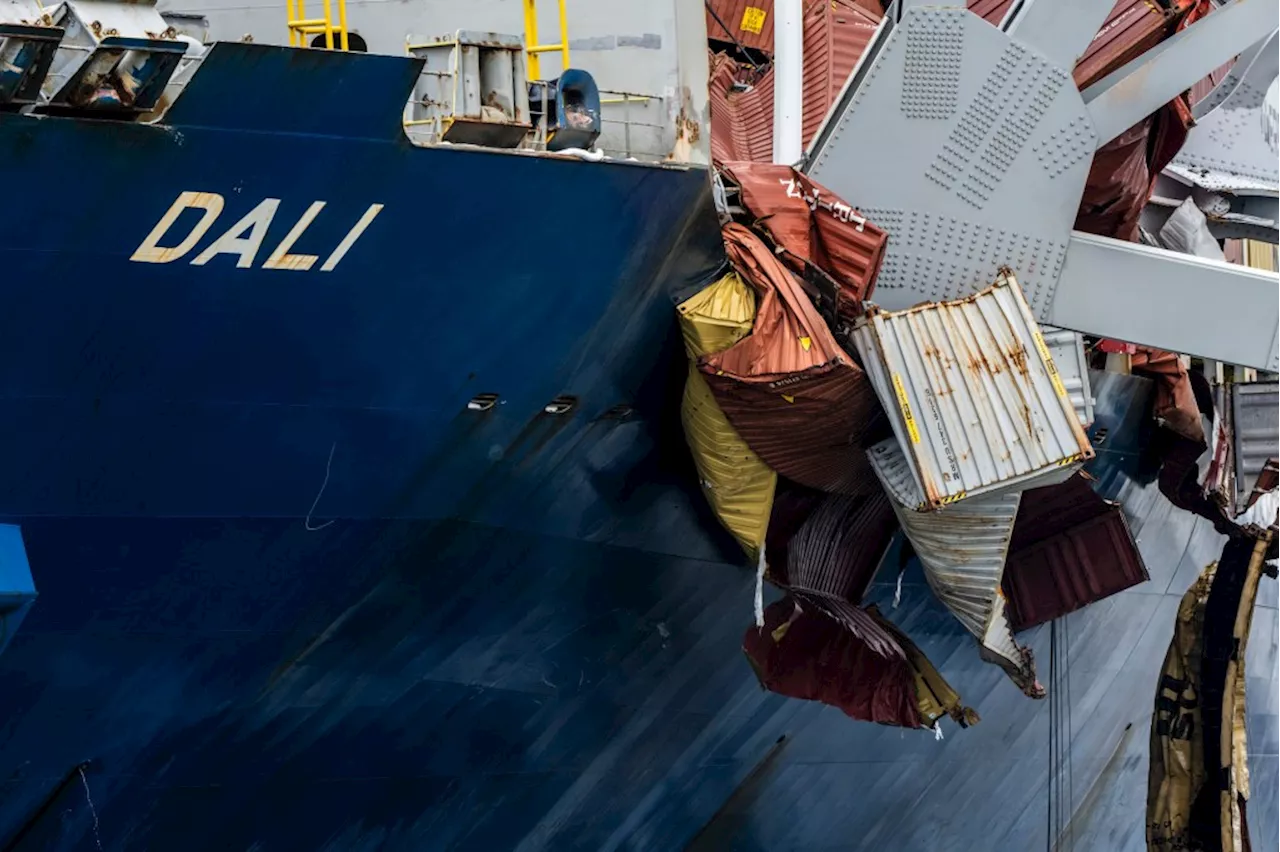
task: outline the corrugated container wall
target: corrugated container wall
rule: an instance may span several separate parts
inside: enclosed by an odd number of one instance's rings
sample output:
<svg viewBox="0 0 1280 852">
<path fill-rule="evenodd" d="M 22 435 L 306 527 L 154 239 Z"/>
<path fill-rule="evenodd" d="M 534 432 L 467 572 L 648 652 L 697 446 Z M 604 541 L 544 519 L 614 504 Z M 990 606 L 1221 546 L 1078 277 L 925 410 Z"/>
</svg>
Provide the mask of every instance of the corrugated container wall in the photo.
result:
<svg viewBox="0 0 1280 852">
<path fill-rule="evenodd" d="M 705 4 L 708 39 L 735 44 L 772 54 L 774 47 L 774 0 L 709 0 Z"/>
<path fill-rule="evenodd" d="M 1007 600 L 1008 619 L 1015 631 L 1048 622 L 1148 580 L 1149 576 L 1119 504 L 1109 503 L 1096 493 L 1081 473 L 1062 485 L 1024 491 L 1007 558 L 1002 584 Z"/>
<path fill-rule="evenodd" d="M 923 497 L 922 510 L 930 510 L 973 496 L 1015 487 L 1038 487 L 1063 481 L 1094 453 L 1052 357 L 1014 277 L 1005 271 L 993 286 L 966 299 L 924 305 L 898 312 L 885 312 L 872 308 L 851 333 L 870 380 L 891 421 Z"/>
<path fill-rule="evenodd" d="M 807 145 L 817 133 L 879 23 L 880 16 L 848 0 L 818 0 L 807 5 L 804 21 L 804 49 L 802 138 Z M 751 66 L 740 65 L 726 56 L 717 56 L 712 61 L 711 109 L 713 159 L 719 162 L 736 161 L 771 162 L 773 127 L 773 73 L 771 69 L 757 79 Z M 733 91 L 734 80 L 743 81 L 750 87 L 743 91 Z"/>
<path fill-rule="evenodd" d="M 1235 442 L 1236 478 L 1236 505 L 1241 508 L 1246 505 L 1255 483 L 1269 459 L 1280 455 L 1280 434 L 1280 387 L 1276 381 L 1235 384 L 1232 389 L 1232 408 Z"/>
<path fill-rule="evenodd" d="M 804 21 L 804 88 L 802 137 L 807 145 L 815 137 L 879 24 L 880 16 L 845 0 L 819 0 L 808 7 Z"/>
<path fill-rule="evenodd" d="M 923 499 L 899 442 L 890 438 L 867 451 L 876 475 L 887 492 L 905 534 L 915 550 L 932 591 L 985 649 L 984 657 L 993 659 L 1029 696 L 1041 693 L 1030 656 L 1015 642 L 1007 617 L 1002 585 L 1005 562 L 1022 494 L 1013 492 L 968 498 L 936 512 L 918 512 L 913 509 Z"/>
</svg>

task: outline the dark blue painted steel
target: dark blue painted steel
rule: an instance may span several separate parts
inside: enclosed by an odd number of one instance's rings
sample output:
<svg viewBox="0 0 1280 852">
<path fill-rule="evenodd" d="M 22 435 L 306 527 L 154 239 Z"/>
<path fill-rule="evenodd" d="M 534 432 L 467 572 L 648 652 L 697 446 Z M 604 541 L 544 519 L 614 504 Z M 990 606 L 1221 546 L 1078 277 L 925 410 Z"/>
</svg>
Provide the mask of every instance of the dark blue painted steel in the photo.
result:
<svg viewBox="0 0 1280 852">
<path fill-rule="evenodd" d="M 0 654 L 2 654 L 22 623 L 35 600 L 36 593 L 20 529 L 17 525 L 0 525 Z"/>
<path fill-rule="evenodd" d="M 106 849 L 282 849 L 595 847 L 625 824 L 665 849 L 694 834 L 767 747 L 753 723 L 762 698 L 736 662 L 741 615 L 750 613 L 750 577 L 702 505 L 674 415 L 682 366 L 668 288 L 703 281 L 722 261 L 705 171 L 409 147 L 403 139 L 262 133 L 267 124 L 215 129 L 221 102 L 242 98 L 269 120 L 300 78 L 230 75 L 220 91 L 212 62 L 196 76 L 179 129 L 6 116 L 0 119 L 0 158 L 23 213 L 0 233 L 5 311 L 0 316 L 0 512 L 22 525 L 41 598 L 0 663 L 0 843 L 23 831 L 20 848 L 84 848 L 98 836 Z M 237 269 L 229 256 L 195 267 L 186 261 L 265 197 L 283 199 L 259 261 L 314 199 L 329 202 L 294 252 L 327 253 L 372 202 L 387 206 L 334 273 Z M 228 200 L 222 219 L 186 259 L 165 265 L 130 263 L 128 257 L 182 190 L 217 192 Z M 329 55 L 357 90 L 388 84 L 386 70 L 412 66 Z M 329 117 L 334 128 L 360 125 L 365 105 L 348 98 Z M 542 407 L 562 393 L 579 399 L 571 415 L 550 417 Z M 484 391 L 503 396 L 490 413 L 467 412 L 467 400 Z M 219 46 L 212 55 L 241 52 L 270 65 L 271 49 Z M 326 481 L 310 527 L 303 519 Z"/>
</svg>

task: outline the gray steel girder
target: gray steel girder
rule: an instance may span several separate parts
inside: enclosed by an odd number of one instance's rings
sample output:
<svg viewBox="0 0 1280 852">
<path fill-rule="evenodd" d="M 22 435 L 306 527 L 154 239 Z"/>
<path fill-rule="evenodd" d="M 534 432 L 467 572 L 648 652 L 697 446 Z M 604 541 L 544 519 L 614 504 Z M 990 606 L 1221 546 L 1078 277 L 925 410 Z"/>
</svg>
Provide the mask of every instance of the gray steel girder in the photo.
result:
<svg viewBox="0 0 1280 852">
<path fill-rule="evenodd" d="M 885 262 L 877 282 L 876 301 L 889 310 L 966 295 L 992 283 L 1000 266 L 1012 267 L 1039 322 L 1263 369 L 1274 369 L 1277 328 L 1280 324 L 1280 290 L 1274 276 L 1224 264 L 1187 266 L 1187 257 L 1152 248 L 1135 260 L 1122 250 L 1129 245 L 1074 234 L 1072 228 L 1100 134 L 1069 70 L 961 7 L 909 6 L 873 56 L 858 69 L 811 152 L 809 173 L 886 229 L 890 235 Z M 1184 31 L 1190 34 L 1222 14 L 1227 20 L 1210 31 L 1218 39 L 1181 39 L 1173 57 L 1194 49 L 1197 55 L 1170 73 L 1178 93 L 1276 27 L 1277 8 L 1260 27 L 1262 0 L 1234 0 Z M 1112 75 L 1092 91 L 1115 102 L 1124 91 L 1153 91 Z M 1209 327 L 1205 303 L 1233 307 L 1226 330 Z M 1252 22 L 1254 37 L 1239 45 L 1241 21 Z M 1249 313 L 1249 322 L 1236 327 L 1235 315 Z M 1136 65 L 1138 76 L 1159 65 Z M 1178 311 L 1190 319 L 1176 322 L 1169 317 Z"/>
<path fill-rule="evenodd" d="M 1280 52 L 1277 48 L 1277 32 L 1272 32 L 1231 91 L 1219 105 L 1197 120 L 1180 152 L 1166 170 L 1169 174 L 1202 188 L 1239 195 L 1263 196 L 1275 200 L 1280 193 L 1280 148 L 1277 137 L 1277 76 L 1280 72 Z"/>
</svg>

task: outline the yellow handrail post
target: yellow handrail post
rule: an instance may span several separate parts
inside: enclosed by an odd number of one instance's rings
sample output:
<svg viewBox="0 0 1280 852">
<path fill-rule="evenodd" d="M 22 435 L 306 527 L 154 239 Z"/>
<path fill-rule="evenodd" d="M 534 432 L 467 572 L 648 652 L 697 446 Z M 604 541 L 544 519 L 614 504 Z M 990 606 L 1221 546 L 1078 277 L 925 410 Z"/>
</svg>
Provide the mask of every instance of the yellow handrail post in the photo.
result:
<svg viewBox="0 0 1280 852">
<path fill-rule="evenodd" d="M 558 0 L 559 23 L 560 39 L 562 62 L 562 71 L 569 69 L 569 42 L 567 20 L 565 5 L 565 0 Z"/>
<path fill-rule="evenodd" d="M 535 50 L 538 46 L 538 28 L 536 4 L 536 0 L 523 0 L 526 49 L 528 53 L 528 65 L 527 74 L 529 79 L 535 80 L 540 79 L 540 54 Z"/>
<path fill-rule="evenodd" d="M 534 80 L 541 79 L 540 62 L 540 55 L 545 52 L 559 51 L 562 59 L 562 70 L 569 68 L 569 40 L 565 0 L 558 0 L 559 28 L 560 41 L 556 44 L 540 44 L 538 40 L 538 28 L 536 0 L 523 0 L 527 62 L 527 77 Z"/>
</svg>

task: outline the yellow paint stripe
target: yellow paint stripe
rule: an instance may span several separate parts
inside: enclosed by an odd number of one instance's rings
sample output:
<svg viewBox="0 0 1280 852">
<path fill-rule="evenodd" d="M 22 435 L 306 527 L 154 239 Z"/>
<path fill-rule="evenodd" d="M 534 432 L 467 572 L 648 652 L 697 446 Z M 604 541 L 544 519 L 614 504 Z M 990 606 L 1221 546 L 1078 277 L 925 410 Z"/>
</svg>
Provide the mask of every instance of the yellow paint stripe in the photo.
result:
<svg viewBox="0 0 1280 852">
<path fill-rule="evenodd" d="M 920 444 L 920 434 L 910 407 L 902 380 L 899 374 L 894 373 L 892 379 L 899 405 L 905 421 L 912 443 Z"/>
</svg>

